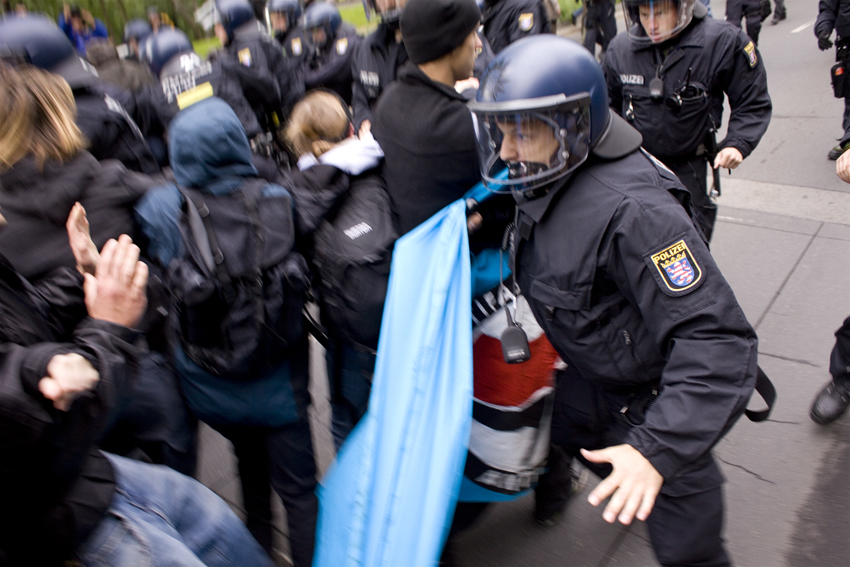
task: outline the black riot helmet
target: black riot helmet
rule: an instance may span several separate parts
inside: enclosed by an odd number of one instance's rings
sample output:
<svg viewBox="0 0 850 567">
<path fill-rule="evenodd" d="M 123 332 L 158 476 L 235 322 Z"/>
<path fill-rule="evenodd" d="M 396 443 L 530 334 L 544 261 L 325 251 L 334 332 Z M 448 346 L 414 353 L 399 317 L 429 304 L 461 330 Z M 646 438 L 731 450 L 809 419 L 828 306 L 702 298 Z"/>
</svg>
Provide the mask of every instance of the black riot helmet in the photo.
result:
<svg viewBox="0 0 850 567">
<path fill-rule="evenodd" d="M 299 0 L 269 0 L 266 8 L 269 13 L 281 13 L 286 15 L 287 31 L 291 30 L 297 26 L 298 20 L 301 16 L 302 12 L 302 7 Z"/>
<path fill-rule="evenodd" d="M 325 41 L 328 42 L 334 38 L 337 30 L 342 23 L 342 19 L 338 9 L 332 3 L 323 1 L 319 2 L 313 2 L 306 10 L 304 14 L 302 25 L 305 31 L 310 31 L 316 28 L 322 28 L 325 33 Z M 318 47 L 323 47 L 323 44 Z"/>
<path fill-rule="evenodd" d="M 194 54 L 193 47 L 191 42 L 185 33 L 179 30 L 166 28 L 155 34 L 149 37 L 145 43 L 142 56 L 149 66 L 154 75 L 159 78 L 163 69 L 170 60 L 179 55 L 190 54 Z M 190 59 L 194 64 L 198 57 L 194 57 Z"/>
<path fill-rule="evenodd" d="M 622 3 L 626 26 L 630 39 L 637 43 L 661 43 L 677 35 L 691 23 L 695 14 L 699 17 L 703 17 L 707 12 L 704 6 L 698 0 L 623 0 Z"/>
<path fill-rule="evenodd" d="M 403 10 L 408 0 L 386 0 L 386 7 L 382 12 L 379 8 L 376 0 L 363 0 L 364 10 L 368 19 L 371 19 L 371 13 L 374 12 L 380 15 L 382 23 L 394 29 L 398 28 Z"/>
<path fill-rule="evenodd" d="M 68 38 L 53 21 L 40 14 L 26 14 L 24 15 L 10 15 L 0 19 L 0 51 L 8 56 L 30 63 L 35 66 L 62 76 L 72 88 L 82 87 L 98 82 L 97 74 L 93 67 L 79 56 Z"/>
<path fill-rule="evenodd" d="M 507 47 L 494 58 L 482 76 L 476 100 L 468 105 L 476 117 L 479 156 L 484 183 L 492 190 L 510 189 L 515 192 L 524 193 L 543 187 L 577 169 L 592 153 L 601 159 L 615 159 L 637 149 L 642 141 L 640 134 L 609 109 L 606 82 L 601 68 L 593 55 L 581 45 L 571 40 L 548 33 L 522 39 Z M 500 179 L 500 173 L 507 168 L 508 179 Z"/>
<path fill-rule="evenodd" d="M 216 0 L 216 13 L 218 21 L 222 26 L 227 34 L 228 40 L 232 40 L 234 31 L 243 25 L 251 21 L 256 21 L 254 10 L 251 4 L 246 0 Z"/>
</svg>

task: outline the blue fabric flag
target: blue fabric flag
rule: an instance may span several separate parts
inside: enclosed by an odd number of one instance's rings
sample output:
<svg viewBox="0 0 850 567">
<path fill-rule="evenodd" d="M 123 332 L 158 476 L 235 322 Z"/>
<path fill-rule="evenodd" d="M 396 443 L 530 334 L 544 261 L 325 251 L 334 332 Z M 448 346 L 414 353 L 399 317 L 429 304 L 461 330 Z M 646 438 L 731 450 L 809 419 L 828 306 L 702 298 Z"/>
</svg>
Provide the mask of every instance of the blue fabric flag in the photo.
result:
<svg viewBox="0 0 850 567">
<path fill-rule="evenodd" d="M 471 422 L 473 377 L 472 354 L 470 264 L 464 200 L 458 200 L 403 237 L 395 245 L 369 409 L 342 448 L 319 488 L 320 508 L 314 565 L 332 567 L 359 566 L 423 566 L 436 564 L 450 526 L 463 473 Z"/>
</svg>

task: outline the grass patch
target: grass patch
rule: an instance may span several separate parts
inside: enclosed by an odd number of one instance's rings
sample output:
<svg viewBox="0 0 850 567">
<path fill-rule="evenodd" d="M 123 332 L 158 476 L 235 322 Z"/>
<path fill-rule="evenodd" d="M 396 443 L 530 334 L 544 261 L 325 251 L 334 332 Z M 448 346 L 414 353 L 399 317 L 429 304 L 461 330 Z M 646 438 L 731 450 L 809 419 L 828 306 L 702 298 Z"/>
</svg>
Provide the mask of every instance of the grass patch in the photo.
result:
<svg viewBox="0 0 850 567">
<path fill-rule="evenodd" d="M 378 16 L 373 16 L 371 22 L 367 21 L 362 2 L 350 3 L 337 5 L 342 19 L 357 28 L 358 35 L 366 36 L 377 28 L 378 20 Z"/>
<path fill-rule="evenodd" d="M 209 52 L 216 50 L 221 48 L 221 42 L 215 37 L 196 40 L 193 44 L 193 49 L 202 59 L 206 58 Z"/>
</svg>

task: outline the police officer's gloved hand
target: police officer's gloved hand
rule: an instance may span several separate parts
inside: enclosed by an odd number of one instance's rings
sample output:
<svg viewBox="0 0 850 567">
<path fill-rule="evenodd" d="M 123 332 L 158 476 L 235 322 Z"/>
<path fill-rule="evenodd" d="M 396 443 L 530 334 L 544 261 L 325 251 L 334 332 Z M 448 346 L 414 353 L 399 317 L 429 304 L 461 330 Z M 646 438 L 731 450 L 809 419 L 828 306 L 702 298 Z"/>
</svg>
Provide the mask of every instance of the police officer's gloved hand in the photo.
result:
<svg viewBox="0 0 850 567">
<path fill-rule="evenodd" d="M 818 45 L 819 49 L 823 51 L 829 49 L 833 47 L 833 42 L 829 38 L 829 34 L 821 34 L 818 38 Z"/>
</svg>

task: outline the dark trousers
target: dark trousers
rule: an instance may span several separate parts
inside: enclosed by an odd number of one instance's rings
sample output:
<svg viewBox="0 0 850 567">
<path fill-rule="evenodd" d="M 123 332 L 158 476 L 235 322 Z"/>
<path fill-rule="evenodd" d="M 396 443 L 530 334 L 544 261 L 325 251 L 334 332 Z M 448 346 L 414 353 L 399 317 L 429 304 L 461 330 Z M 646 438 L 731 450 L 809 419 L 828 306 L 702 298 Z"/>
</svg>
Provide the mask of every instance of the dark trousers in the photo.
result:
<svg viewBox="0 0 850 567">
<path fill-rule="evenodd" d="M 762 25 L 762 20 L 760 4 L 759 0 L 728 0 L 726 7 L 726 21 L 734 25 L 740 29 L 742 18 L 746 16 L 746 28 L 747 34 L 752 40 L 754 44 L 758 45 L 758 38 Z"/>
<path fill-rule="evenodd" d="M 671 481 L 664 483 L 647 522 L 653 548 L 661 565 L 692 565 L 704 567 L 730 565 L 721 536 L 723 519 L 722 476 L 710 453 Z M 582 458 L 579 452 L 581 448 L 592 450 L 621 444 L 632 425 L 621 411 L 624 406 L 633 407 L 649 390 L 613 391 L 583 378 L 577 371 L 569 367 L 564 371 L 558 371 L 551 443 L 564 451 L 551 451 L 547 474 L 542 475 L 538 489 L 552 493 L 569 490 L 570 460 L 577 457 L 593 472 L 603 478 L 611 473 L 611 465 L 590 463 Z"/>
<path fill-rule="evenodd" d="M 850 97 L 845 97 L 845 104 L 844 109 L 843 120 L 842 125 L 844 130 L 844 134 L 839 144 L 843 146 L 850 141 Z"/>
<path fill-rule="evenodd" d="M 339 339 L 331 338 L 326 350 L 327 373 L 330 387 L 332 415 L 332 434 L 335 447 L 337 451 L 367 410 L 375 367 L 376 355 L 363 348 L 351 345 Z"/>
<path fill-rule="evenodd" d="M 833 377 L 850 376 L 850 316 L 844 320 L 841 327 L 835 333 L 836 339 L 836 343 L 831 353 L 829 370 Z"/>
<path fill-rule="evenodd" d="M 617 32 L 616 22 L 614 14 L 615 7 L 613 2 L 606 0 L 595 0 L 587 6 L 584 21 L 585 32 L 584 45 L 590 52 L 595 54 L 595 47 L 596 43 L 600 44 L 603 51 L 607 50 L 608 45 L 612 39 L 616 36 Z"/>
<path fill-rule="evenodd" d="M 304 417 L 296 423 L 278 428 L 265 428 L 241 426 L 215 427 L 221 434 L 232 442 L 237 459 L 248 529 L 266 551 L 270 553 L 272 549 L 272 535 L 271 486 L 280 497 L 286 510 L 290 545 L 294 566 L 299 567 L 308 567 L 312 564 L 318 508 L 318 500 L 315 493 L 316 483 L 316 472 L 309 423 Z"/>
<path fill-rule="evenodd" d="M 691 195 L 691 205 L 696 213 L 698 223 L 706 237 L 710 242 L 717 214 L 717 206 L 707 194 L 707 162 L 702 156 L 688 160 L 673 160 L 661 159 L 664 163 L 679 179 Z"/>
</svg>

